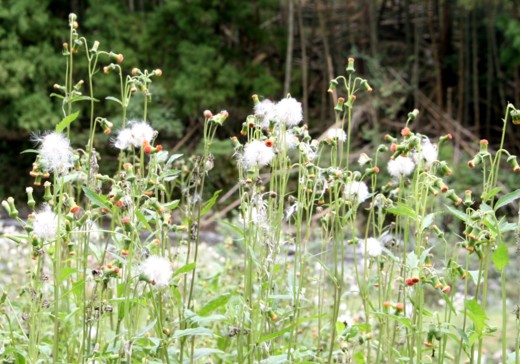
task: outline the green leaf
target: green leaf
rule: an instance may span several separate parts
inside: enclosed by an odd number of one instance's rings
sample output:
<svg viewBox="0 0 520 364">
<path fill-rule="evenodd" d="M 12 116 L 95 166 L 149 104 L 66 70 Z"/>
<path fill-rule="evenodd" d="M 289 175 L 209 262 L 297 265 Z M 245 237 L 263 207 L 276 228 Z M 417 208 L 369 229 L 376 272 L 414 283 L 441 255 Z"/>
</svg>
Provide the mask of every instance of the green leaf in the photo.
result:
<svg viewBox="0 0 520 364">
<path fill-rule="evenodd" d="M 107 197 L 96 193 L 85 186 L 82 187 L 84 188 L 82 188 L 84 192 L 86 197 L 96 206 L 105 208 L 109 210 L 111 210 L 111 206 L 109 205 Z"/>
<path fill-rule="evenodd" d="M 106 100 L 113 101 L 117 103 L 122 106 L 123 105 L 121 101 L 118 99 L 112 96 L 109 96 L 105 97 Z"/>
<path fill-rule="evenodd" d="M 199 310 L 198 314 L 201 316 L 205 316 L 207 315 L 218 308 L 226 304 L 232 296 L 230 295 L 232 294 L 224 294 L 210 300 L 210 301 Z"/>
<path fill-rule="evenodd" d="M 202 216 L 210 210 L 211 208 L 216 202 L 218 198 L 218 197 L 222 190 L 217 190 L 213 195 L 211 199 L 206 202 L 200 213 L 200 216 Z"/>
<path fill-rule="evenodd" d="M 221 223 L 229 227 L 233 230 L 241 236 L 239 237 L 245 238 L 245 235 L 243 230 L 237 226 L 231 223 L 226 221 L 222 221 Z"/>
<path fill-rule="evenodd" d="M 501 187 L 495 187 L 489 191 L 484 195 L 481 196 L 481 197 L 483 201 L 487 201 L 494 197 L 495 195 L 499 193 L 502 189 Z"/>
<path fill-rule="evenodd" d="M 485 312 L 480 305 L 476 299 L 474 299 L 465 301 L 466 312 L 468 317 L 471 319 L 475 327 L 475 331 L 481 336 L 484 328 L 488 319 Z"/>
<path fill-rule="evenodd" d="M 153 233 L 153 229 L 152 228 L 149 224 L 145 217 L 140 210 L 136 209 L 135 212 L 136 216 L 138 219 L 146 228 L 150 233 Z"/>
<path fill-rule="evenodd" d="M 175 200 L 170 202 L 169 202 L 163 205 L 163 206 L 167 211 L 171 211 L 177 208 L 180 202 L 180 200 Z"/>
<path fill-rule="evenodd" d="M 387 211 L 393 214 L 406 217 L 411 217 L 409 218 L 416 219 L 417 215 L 415 211 L 409 206 L 405 204 L 401 203 L 397 203 L 397 206 L 387 208 Z"/>
<path fill-rule="evenodd" d="M 509 263 L 509 259 L 507 246 L 502 241 L 497 247 L 493 253 L 492 255 L 492 259 L 495 266 L 497 270 L 501 272 Z"/>
<path fill-rule="evenodd" d="M 189 272 L 195 269 L 196 265 L 195 261 L 191 263 L 187 264 L 178 269 L 173 275 L 173 277 L 175 277 L 181 274 Z"/>
<path fill-rule="evenodd" d="M 421 230 L 423 230 L 427 228 L 433 223 L 436 213 L 430 213 L 423 218 L 421 222 Z"/>
<path fill-rule="evenodd" d="M 469 220 L 469 216 L 463 212 L 456 209 L 448 205 L 445 205 L 445 209 L 446 207 L 454 216 L 467 223 Z"/>
<path fill-rule="evenodd" d="M 64 96 L 59 94 L 53 93 L 52 93 L 48 96 L 52 97 L 56 97 L 60 99 L 64 99 Z"/>
<path fill-rule="evenodd" d="M 39 151 L 35 149 L 25 149 L 27 150 L 22 150 L 24 151 L 20 152 L 20 154 L 31 153 L 39 153 Z"/>
<path fill-rule="evenodd" d="M 64 118 L 56 125 L 55 130 L 58 133 L 60 133 L 65 129 L 75 120 L 76 120 L 79 114 L 79 111 L 69 115 Z"/>
<path fill-rule="evenodd" d="M 157 319 L 154 319 L 154 320 L 142 329 L 141 330 L 135 337 L 141 337 L 143 336 L 151 330 L 155 325 L 157 321 Z"/>
<path fill-rule="evenodd" d="M 500 208 L 520 198 L 520 189 L 518 189 L 514 191 L 505 195 L 498 199 L 494 207 L 495 212 L 496 211 Z"/>
<path fill-rule="evenodd" d="M 176 339 L 187 336 L 215 336 L 215 335 L 210 329 L 202 327 L 197 327 L 199 328 L 191 328 L 183 330 L 177 330 L 172 336 L 173 339 Z"/>
<path fill-rule="evenodd" d="M 70 103 L 73 103 L 79 101 L 89 101 L 93 100 L 95 102 L 99 102 L 99 100 L 94 98 L 92 98 L 88 96 L 76 96 L 70 99 Z"/>
<path fill-rule="evenodd" d="M 412 269 L 418 267 L 419 260 L 417 256 L 414 251 L 412 251 L 408 253 L 406 260 L 406 264 L 409 269 Z"/>
</svg>

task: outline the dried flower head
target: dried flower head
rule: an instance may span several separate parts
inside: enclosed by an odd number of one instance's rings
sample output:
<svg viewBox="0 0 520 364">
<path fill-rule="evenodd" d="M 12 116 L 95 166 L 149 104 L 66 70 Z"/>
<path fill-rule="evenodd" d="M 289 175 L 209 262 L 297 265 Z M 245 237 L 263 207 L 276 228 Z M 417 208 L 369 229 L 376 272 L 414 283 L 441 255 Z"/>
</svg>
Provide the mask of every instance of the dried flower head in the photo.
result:
<svg viewBox="0 0 520 364">
<path fill-rule="evenodd" d="M 163 287 L 168 286 L 171 277 L 173 273 L 172 267 L 169 261 L 165 258 L 159 256 L 155 256 L 151 255 L 141 264 L 141 271 L 144 276 L 150 283 L 159 287 Z"/>
</svg>

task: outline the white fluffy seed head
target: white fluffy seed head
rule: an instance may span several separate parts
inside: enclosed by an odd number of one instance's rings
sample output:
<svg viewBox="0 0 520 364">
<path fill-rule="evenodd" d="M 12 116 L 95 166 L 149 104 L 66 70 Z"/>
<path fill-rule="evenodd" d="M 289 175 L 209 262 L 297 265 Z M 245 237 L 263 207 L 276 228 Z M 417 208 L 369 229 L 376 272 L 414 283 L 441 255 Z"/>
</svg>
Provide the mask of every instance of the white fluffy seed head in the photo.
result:
<svg viewBox="0 0 520 364">
<path fill-rule="evenodd" d="M 133 138 L 131 130 L 129 128 L 125 128 L 127 129 L 120 130 L 117 135 L 117 136 L 113 142 L 114 146 L 119 149 L 121 150 L 125 150 L 129 149 L 132 145 L 132 142 Z"/>
<path fill-rule="evenodd" d="M 360 157 L 359 155 L 358 164 L 361 166 L 363 166 L 368 163 L 372 161 L 372 159 L 365 153 L 361 153 Z"/>
<path fill-rule="evenodd" d="M 381 242 L 378 239 L 374 238 L 367 238 L 365 242 L 367 254 L 372 257 L 377 257 L 381 255 L 383 251 L 383 246 Z"/>
<path fill-rule="evenodd" d="M 131 144 L 137 148 L 142 147 L 144 142 L 150 143 L 154 136 L 154 131 L 152 127 L 148 123 L 144 122 L 138 122 L 132 121 L 129 123 L 132 136 Z"/>
<path fill-rule="evenodd" d="M 243 153 L 241 160 L 243 165 L 246 170 L 256 166 L 260 168 L 269 164 L 273 158 L 275 154 L 271 147 L 266 146 L 264 142 L 256 140 L 245 145 Z"/>
<path fill-rule="evenodd" d="M 438 153 L 437 146 L 432 144 L 429 139 L 426 138 L 421 141 L 421 148 L 420 152 L 414 155 L 415 162 L 418 164 L 423 163 L 426 168 L 430 168 L 434 162 L 438 160 Z"/>
<path fill-rule="evenodd" d="M 363 202 L 368 198 L 370 194 L 367 185 L 363 182 L 356 181 L 352 181 L 345 184 L 344 191 L 345 199 L 349 201 L 354 203 L 359 204 Z"/>
<path fill-rule="evenodd" d="M 390 175 L 395 178 L 401 178 L 405 176 L 409 176 L 413 171 L 415 167 L 415 164 L 412 159 L 408 157 L 399 156 L 393 160 L 389 160 L 387 168 Z"/>
<path fill-rule="evenodd" d="M 338 141 L 345 142 L 347 138 L 347 136 L 344 130 L 340 128 L 329 128 L 325 135 L 325 139 L 336 140 Z"/>
<path fill-rule="evenodd" d="M 49 205 L 45 205 L 40 211 L 34 215 L 33 226 L 33 233 L 38 237 L 45 240 L 53 240 L 56 238 L 58 229 L 58 219 L 55 213 L 51 209 Z"/>
<path fill-rule="evenodd" d="M 73 155 L 69 139 L 64 136 L 62 133 L 51 132 L 35 139 L 40 145 L 39 152 L 40 160 L 45 171 L 47 171 L 59 174 L 63 174 L 73 167 Z"/>
<path fill-rule="evenodd" d="M 254 111 L 255 115 L 258 119 L 262 128 L 265 129 L 269 128 L 270 121 L 275 118 L 275 103 L 268 99 L 266 99 L 259 103 L 254 106 Z"/>
<path fill-rule="evenodd" d="M 293 98 L 285 98 L 277 103 L 275 107 L 275 111 L 276 119 L 279 123 L 284 123 L 288 127 L 292 127 L 297 125 L 301 122 L 303 118 L 303 114 L 302 107 L 300 102 Z"/>
<path fill-rule="evenodd" d="M 164 287 L 168 286 L 171 277 L 173 273 L 172 267 L 169 261 L 165 258 L 157 256 L 152 255 L 142 262 L 141 267 L 141 273 L 154 285 L 160 287 Z"/>
</svg>

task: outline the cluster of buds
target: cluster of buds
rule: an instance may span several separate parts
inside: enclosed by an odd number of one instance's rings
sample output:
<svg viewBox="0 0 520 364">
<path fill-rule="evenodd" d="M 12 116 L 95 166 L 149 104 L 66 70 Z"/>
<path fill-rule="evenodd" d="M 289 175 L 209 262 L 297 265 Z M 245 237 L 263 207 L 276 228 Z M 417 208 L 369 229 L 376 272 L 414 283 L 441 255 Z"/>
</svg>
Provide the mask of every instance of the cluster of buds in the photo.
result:
<svg viewBox="0 0 520 364">
<path fill-rule="evenodd" d="M 401 134 L 403 137 L 403 139 L 399 144 L 397 139 L 387 134 L 384 138 L 386 141 L 391 143 L 390 149 L 393 153 L 390 159 L 393 160 L 400 156 L 406 156 L 408 152 L 412 151 L 415 148 L 420 144 L 420 140 L 407 126 L 401 130 Z"/>
<path fill-rule="evenodd" d="M 155 154 L 158 152 L 162 151 L 163 149 L 162 145 L 152 146 L 148 141 L 144 141 L 143 144 L 143 150 L 145 154 Z"/>
<path fill-rule="evenodd" d="M 35 178 L 34 183 L 35 186 L 40 186 L 41 184 L 42 178 L 46 179 L 50 177 L 50 173 L 48 172 L 44 172 L 40 163 L 38 159 L 34 162 L 32 166 L 32 170 L 28 173 L 31 177 Z"/>
<path fill-rule="evenodd" d="M 451 291 L 451 286 L 447 284 L 443 278 L 439 278 L 439 277 L 435 275 L 432 279 L 428 281 L 432 286 L 435 290 L 440 290 L 442 293 L 447 294 Z"/>
<path fill-rule="evenodd" d="M 397 315 L 404 311 L 404 304 L 400 302 L 395 303 L 390 301 L 386 301 L 382 303 L 385 310 L 389 310 L 387 309 L 392 308 L 394 309 L 394 314 Z"/>
<path fill-rule="evenodd" d="M 12 197 L 8 197 L 7 200 L 3 200 L 2 203 L 2 205 L 8 214 L 9 217 L 12 218 L 17 218 L 19 213 L 14 203 L 14 198 Z"/>
<path fill-rule="evenodd" d="M 467 163 L 469 167 L 473 169 L 474 168 L 478 165 L 483 162 L 484 158 L 491 156 L 488 150 L 489 141 L 485 139 L 483 139 L 479 141 L 480 149 L 478 153 Z"/>
<path fill-rule="evenodd" d="M 214 123 L 220 126 L 222 126 L 225 120 L 229 117 L 229 113 L 225 110 L 223 110 L 218 113 L 218 114 L 210 116 L 212 117 L 207 118 L 207 121 L 210 122 Z M 208 117 L 210 113 L 211 115 L 211 112 L 209 112 Z M 205 118 L 206 116 L 206 111 L 205 113 Z"/>
<path fill-rule="evenodd" d="M 109 279 L 113 277 L 120 277 L 121 275 L 121 268 L 117 263 L 113 262 L 102 266 L 98 266 L 97 268 L 92 270 L 92 274 L 94 278 L 94 280 L 99 281 L 108 282 Z"/>
</svg>

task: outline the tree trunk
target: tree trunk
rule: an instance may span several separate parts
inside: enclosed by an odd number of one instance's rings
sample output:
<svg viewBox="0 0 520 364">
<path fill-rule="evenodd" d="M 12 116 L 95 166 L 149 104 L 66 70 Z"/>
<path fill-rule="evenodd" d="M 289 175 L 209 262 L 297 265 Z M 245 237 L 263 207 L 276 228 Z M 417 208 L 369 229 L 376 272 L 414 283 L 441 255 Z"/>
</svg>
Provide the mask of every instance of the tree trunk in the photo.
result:
<svg viewBox="0 0 520 364">
<path fill-rule="evenodd" d="M 308 123 L 308 97 L 309 99 L 308 90 L 308 68 L 307 51 L 305 31 L 303 24 L 302 8 L 304 0 L 298 0 L 297 9 L 298 28 L 299 32 L 302 62 L 302 89 L 303 97 L 302 101 L 304 121 Z"/>
</svg>

